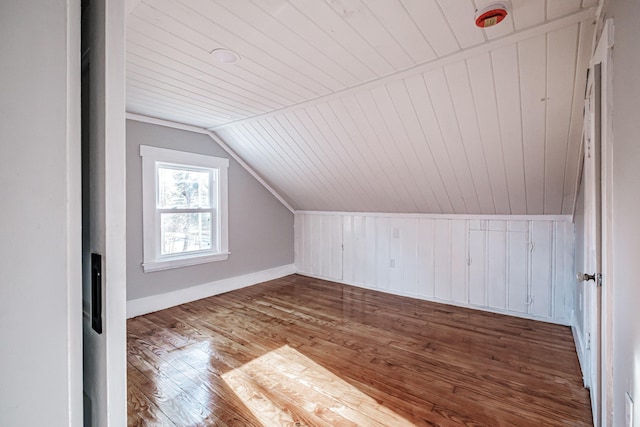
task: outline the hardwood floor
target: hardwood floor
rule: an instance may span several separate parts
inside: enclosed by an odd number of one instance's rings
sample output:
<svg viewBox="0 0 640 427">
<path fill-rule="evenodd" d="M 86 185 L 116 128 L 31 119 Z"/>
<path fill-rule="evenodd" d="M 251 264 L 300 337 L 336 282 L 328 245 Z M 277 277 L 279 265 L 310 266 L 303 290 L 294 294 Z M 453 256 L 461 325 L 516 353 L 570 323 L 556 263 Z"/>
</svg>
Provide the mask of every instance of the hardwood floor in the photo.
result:
<svg viewBox="0 0 640 427">
<path fill-rule="evenodd" d="M 128 425 L 228 426 L 591 426 L 589 392 L 583 388 L 570 328 L 406 298 L 294 275 L 256 286 L 193 302 L 128 320 Z"/>
</svg>

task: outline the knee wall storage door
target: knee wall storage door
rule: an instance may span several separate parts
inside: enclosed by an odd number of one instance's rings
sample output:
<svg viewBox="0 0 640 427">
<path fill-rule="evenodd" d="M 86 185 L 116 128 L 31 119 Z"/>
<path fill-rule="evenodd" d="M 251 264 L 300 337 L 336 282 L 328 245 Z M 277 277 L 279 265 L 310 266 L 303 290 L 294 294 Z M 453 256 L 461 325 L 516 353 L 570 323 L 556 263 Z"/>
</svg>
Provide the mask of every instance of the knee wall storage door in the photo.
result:
<svg viewBox="0 0 640 427">
<path fill-rule="evenodd" d="M 392 293 L 570 325 L 572 298 L 574 238 L 573 225 L 567 218 L 531 218 L 515 217 L 478 219 L 458 216 L 332 213 L 296 212 L 296 264 L 299 273 Z"/>
</svg>

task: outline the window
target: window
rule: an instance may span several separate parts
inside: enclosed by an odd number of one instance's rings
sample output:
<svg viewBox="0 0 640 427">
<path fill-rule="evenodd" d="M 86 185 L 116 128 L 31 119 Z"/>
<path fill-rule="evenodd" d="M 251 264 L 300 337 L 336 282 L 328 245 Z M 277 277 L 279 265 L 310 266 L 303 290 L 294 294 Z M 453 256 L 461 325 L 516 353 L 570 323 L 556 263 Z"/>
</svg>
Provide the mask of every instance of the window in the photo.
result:
<svg viewBox="0 0 640 427">
<path fill-rule="evenodd" d="M 143 247 L 144 257 L 143 268 L 145 272 L 161 270 L 228 259 L 227 206 L 227 181 L 228 159 L 141 145 L 143 192 Z"/>
</svg>

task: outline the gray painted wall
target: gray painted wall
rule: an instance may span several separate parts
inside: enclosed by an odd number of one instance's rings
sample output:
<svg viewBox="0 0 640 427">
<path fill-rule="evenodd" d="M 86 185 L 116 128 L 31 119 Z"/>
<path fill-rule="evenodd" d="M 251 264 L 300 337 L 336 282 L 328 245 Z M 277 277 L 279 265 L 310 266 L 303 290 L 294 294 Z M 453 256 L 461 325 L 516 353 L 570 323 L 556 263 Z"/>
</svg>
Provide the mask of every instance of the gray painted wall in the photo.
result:
<svg viewBox="0 0 640 427">
<path fill-rule="evenodd" d="M 80 50 L 80 2 L 73 0 L 1 0 L 0 5 L 0 51 L 2 55 L 0 70 L 0 242 L 0 426 L 81 425 L 82 379 L 81 327 L 82 323 L 80 259 L 80 86 L 79 82 Z"/>
<path fill-rule="evenodd" d="M 615 19 L 615 43 L 613 57 L 614 114 L 613 123 L 613 259 L 613 307 L 614 399 L 614 426 L 624 426 L 624 392 L 630 392 L 635 401 L 635 426 L 640 426 L 640 229 L 640 168 L 640 49 L 637 44 L 640 39 L 640 2 L 636 0 L 614 0 L 607 14 Z"/>
<path fill-rule="evenodd" d="M 150 296 L 294 263 L 294 215 L 209 137 L 205 135 L 151 124 L 127 120 L 127 301 Z M 142 198 L 141 163 L 139 148 L 140 144 L 229 158 L 229 248 L 231 253 L 228 260 L 169 270 L 144 273 L 141 265 L 143 258 L 142 225 Z"/>
</svg>

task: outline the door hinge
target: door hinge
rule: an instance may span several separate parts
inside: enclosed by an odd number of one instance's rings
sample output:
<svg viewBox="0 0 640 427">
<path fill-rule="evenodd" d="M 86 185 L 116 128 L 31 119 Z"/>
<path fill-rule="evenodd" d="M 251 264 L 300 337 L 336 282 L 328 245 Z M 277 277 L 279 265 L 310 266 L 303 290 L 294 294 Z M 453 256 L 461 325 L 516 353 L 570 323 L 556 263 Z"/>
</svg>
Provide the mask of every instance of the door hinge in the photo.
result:
<svg viewBox="0 0 640 427">
<path fill-rule="evenodd" d="M 591 335 L 588 331 L 586 334 L 585 350 L 590 350 L 591 348 Z"/>
</svg>

